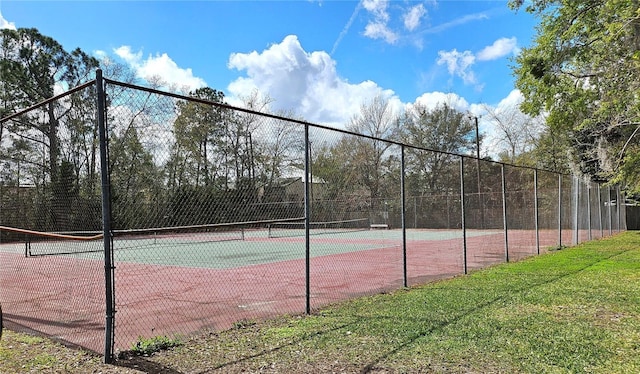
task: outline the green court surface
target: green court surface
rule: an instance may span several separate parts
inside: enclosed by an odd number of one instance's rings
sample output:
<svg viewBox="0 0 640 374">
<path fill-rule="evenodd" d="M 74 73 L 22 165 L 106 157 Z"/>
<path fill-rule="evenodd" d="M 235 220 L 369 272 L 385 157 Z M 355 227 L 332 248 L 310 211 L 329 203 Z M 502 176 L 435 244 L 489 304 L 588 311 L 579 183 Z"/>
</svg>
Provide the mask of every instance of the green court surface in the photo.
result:
<svg viewBox="0 0 640 374">
<path fill-rule="evenodd" d="M 244 230 L 242 235 L 235 233 L 216 234 L 206 233 L 195 233 L 164 236 L 147 236 L 139 238 L 117 237 L 113 239 L 114 257 L 115 262 L 126 262 L 185 267 L 224 269 L 305 258 L 305 239 L 302 233 L 291 232 L 291 237 L 269 238 L 266 229 Z M 325 233 L 318 235 L 310 235 L 310 256 L 314 257 L 344 253 L 402 246 L 402 230 L 374 230 Z M 34 242 L 30 243 L 30 258 L 46 260 L 48 256 L 63 256 L 68 258 L 104 260 L 103 242 L 99 240 L 90 242 L 70 241 L 56 241 Z M 461 230 L 406 230 L 407 242 L 426 241 L 432 242 L 445 240 L 461 239 L 463 235 Z M 0 250 L 25 254 L 25 243 L 1 244 Z M 474 231 L 465 233 L 468 237 L 498 234 L 501 231 Z"/>
</svg>

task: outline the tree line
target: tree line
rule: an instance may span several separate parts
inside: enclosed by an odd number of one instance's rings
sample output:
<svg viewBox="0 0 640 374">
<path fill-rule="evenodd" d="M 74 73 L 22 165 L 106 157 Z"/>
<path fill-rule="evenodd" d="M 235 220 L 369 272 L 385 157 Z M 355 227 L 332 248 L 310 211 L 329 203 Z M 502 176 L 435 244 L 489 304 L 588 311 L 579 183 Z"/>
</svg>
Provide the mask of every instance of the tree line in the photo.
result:
<svg viewBox="0 0 640 374">
<path fill-rule="evenodd" d="M 237 111 L 226 106 L 223 92 L 207 87 L 186 92 L 187 100 L 109 83 L 107 109 L 109 136 L 109 163 L 115 223 L 121 229 L 299 217 L 304 212 L 297 195 L 287 192 L 287 180 L 304 174 L 305 147 L 302 126 L 294 120 L 304 120 L 293 111 L 272 113 L 270 97 L 254 92 L 243 98 L 244 107 L 252 111 Z M 392 140 L 440 152 L 425 151 L 410 147 L 405 152 L 407 194 L 427 202 L 427 197 L 459 194 L 458 160 L 453 154 L 475 154 L 484 137 L 477 131 L 469 114 L 446 102 L 433 107 L 415 103 L 398 112 L 385 97 L 378 96 L 363 104 L 344 127 L 349 131 L 369 137 L 312 130 L 310 149 L 312 188 L 316 189 L 314 211 L 319 221 L 398 211 L 401 152 L 392 143 L 367 137 Z M 0 124 L 0 186 L 2 223 L 47 230 L 100 229 L 100 178 L 94 85 L 89 85 Z M 120 82 L 135 83 L 134 74 L 125 67 L 108 60 L 99 61 L 79 49 L 68 52 L 58 43 L 34 29 L 0 30 L 0 118 L 94 79 L 95 69 L 102 68 L 106 76 Z M 503 113 L 493 112 L 491 119 L 501 124 L 502 139 L 510 144 L 509 151 L 497 156 L 503 161 L 566 172 L 570 165 L 569 157 L 537 157 L 545 148 L 551 126 L 541 138 L 514 136 L 532 123 L 531 117 L 505 118 Z M 445 200 L 434 199 L 420 211 L 430 211 Z M 485 167 L 481 178 L 489 179 L 495 168 Z M 161 77 L 149 79 L 152 88 L 162 84 Z M 570 148 L 563 142 L 556 153 L 567 154 Z M 486 192 L 484 185 L 472 183 L 477 192 Z M 259 113 L 276 114 L 268 118 Z"/>
<path fill-rule="evenodd" d="M 547 117 L 545 131 L 541 138 L 537 157 L 542 160 L 568 156 L 572 169 L 595 180 L 618 182 L 630 194 L 640 194 L 640 98 L 638 94 L 640 87 L 639 73 L 640 43 L 640 3 L 636 1 L 558 1 L 536 0 L 532 1 L 512 0 L 509 4 L 514 10 L 529 12 L 539 19 L 536 36 L 531 46 L 522 50 L 515 60 L 514 73 L 517 85 L 525 99 L 521 106 L 522 111 L 530 115 L 543 114 Z"/>
</svg>

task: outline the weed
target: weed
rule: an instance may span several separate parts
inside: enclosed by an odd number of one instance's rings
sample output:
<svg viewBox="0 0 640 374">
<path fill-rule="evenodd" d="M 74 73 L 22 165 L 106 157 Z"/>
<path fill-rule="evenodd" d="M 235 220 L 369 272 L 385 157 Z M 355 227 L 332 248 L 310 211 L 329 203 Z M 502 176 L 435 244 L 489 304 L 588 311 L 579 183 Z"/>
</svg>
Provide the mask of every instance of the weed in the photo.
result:
<svg viewBox="0 0 640 374">
<path fill-rule="evenodd" d="M 243 329 L 256 325 L 257 322 L 255 320 L 247 319 L 243 319 L 239 321 L 238 321 L 233 324 L 233 328 L 236 329 Z"/>
<path fill-rule="evenodd" d="M 175 338 L 170 338 L 166 336 L 157 336 L 150 338 L 145 338 L 139 337 L 137 342 L 132 347 L 131 351 L 134 355 L 143 356 L 150 356 L 160 351 L 165 350 L 182 345 L 182 343 L 179 339 Z"/>
</svg>

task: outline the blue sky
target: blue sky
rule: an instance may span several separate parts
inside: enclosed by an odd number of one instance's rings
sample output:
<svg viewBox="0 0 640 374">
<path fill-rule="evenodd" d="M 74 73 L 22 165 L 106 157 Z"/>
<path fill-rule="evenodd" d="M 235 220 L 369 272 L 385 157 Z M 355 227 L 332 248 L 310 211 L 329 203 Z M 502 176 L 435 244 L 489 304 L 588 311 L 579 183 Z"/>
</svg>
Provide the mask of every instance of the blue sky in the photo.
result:
<svg viewBox="0 0 640 374">
<path fill-rule="evenodd" d="M 536 20 L 524 12 L 515 12 L 509 9 L 506 1 L 402 1 L 331 1 L 73 1 L 40 1 L 0 0 L 0 27 L 33 27 L 58 41 L 68 50 L 78 47 L 90 53 L 129 65 L 141 79 L 154 75 L 160 75 L 167 83 L 191 89 L 205 85 L 223 91 L 232 105 L 255 89 L 273 99 L 272 109 L 290 109 L 307 120 L 342 127 L 361 105 L 377 95 L 384 95 L 399 107 L 419 102 L 431 105 L 443 100 L 482 117 L 483 107 L 498 108 L 516 103 L 520 97 L 514 87 L 511 66 L 519 49 L 530 44 L 535 31 Z M 482 122 L 483 133 L 491 133 L 491 123 Z"/>
</svg>

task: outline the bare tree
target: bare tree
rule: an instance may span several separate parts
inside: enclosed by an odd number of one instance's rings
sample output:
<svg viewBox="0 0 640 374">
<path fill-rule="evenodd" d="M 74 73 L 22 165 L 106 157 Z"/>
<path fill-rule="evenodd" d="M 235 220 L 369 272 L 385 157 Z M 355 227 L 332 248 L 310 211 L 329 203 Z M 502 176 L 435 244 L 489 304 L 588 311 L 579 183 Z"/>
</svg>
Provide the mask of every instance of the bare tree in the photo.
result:
<svg viewBox="0 0 640 374">
<path fill-rule="evenodd" d="M 524 113 L 520 110 L 518 105 L 512 105 L 495 108 L 488 105 L 482 105 L 486 113 L 486 118 L 493 126 L 494 130 L 492 134 L 495 140 L 494 147 L 501 149 L 499 153 L 503 161 L 517 164 L 518 156 L 532 151 L 536 146 L 537 141 L 544 127 L 544 121 L 541 116 L 536 117 L 532 117 Z"/>
<path fill-rule="evenodd" d="M 372 198 L 380 197 L 383 175 L 383 163 L 388 156 L 387 151 L 392 143 L 374 140 L 363 137 L 349 137 L 351 143 L 351 160 L 353 167 L 359 170 L 360 182 L 369 189 Z M 356 133 L 377 138 L 388 139 L 394 139 L 398 133 L 399 117 L 391 105 L 388 99 L 378 95 L 370 101 L 361 105 L 359 114 L 352 117 L 347 129 Z"/>
</svg>

